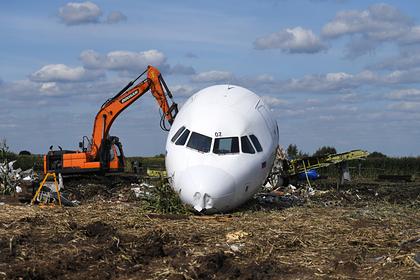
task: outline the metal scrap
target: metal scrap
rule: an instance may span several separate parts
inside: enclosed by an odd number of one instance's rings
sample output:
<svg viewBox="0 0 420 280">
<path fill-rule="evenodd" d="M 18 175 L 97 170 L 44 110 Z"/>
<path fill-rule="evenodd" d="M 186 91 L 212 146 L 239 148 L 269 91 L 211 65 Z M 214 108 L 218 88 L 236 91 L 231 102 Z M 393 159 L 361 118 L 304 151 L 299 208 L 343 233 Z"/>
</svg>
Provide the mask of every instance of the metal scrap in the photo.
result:
<svg viewBox="0 0 420 280">
<path fill-rule="evenodd" d="M 32 168 L 24 171 L 20 168 L 15 169 L 14 165 L 16 161 L 12 161 L 10 162 L 6 162 L 0 163 L 0 190 L 2 194 L 6 194 L 21 193 L 27 186 L 32 185 L 33 182 L 37 180 L 37 177 Z"/>
</svg>

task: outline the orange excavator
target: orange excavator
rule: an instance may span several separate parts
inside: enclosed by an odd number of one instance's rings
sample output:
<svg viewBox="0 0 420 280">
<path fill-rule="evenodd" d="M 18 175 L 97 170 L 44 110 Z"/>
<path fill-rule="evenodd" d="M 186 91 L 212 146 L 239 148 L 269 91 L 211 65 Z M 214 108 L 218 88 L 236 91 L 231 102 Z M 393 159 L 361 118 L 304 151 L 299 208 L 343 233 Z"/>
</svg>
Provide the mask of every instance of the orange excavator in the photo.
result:
<svg viewBox="0 0 420 280">
<path fill-rule="evenodd" d="M 150 89 L 162 111 L 161 128 L 168 131 L 167 123 L 172 124 L 178 112 L 178 108 L 177 104 L 173 102 L 172 95 L 165 82 L 159 70 L 152 66 L 148 66 L 146 70 L 134 80 L 130 82 L 117 94 L 113 97 L 107 100 L 101 107 L 95 118 L 93 130 L 92 139 L 84 136 L 79 144 L 81 151 L 57 150 L 52 150 L 52 146 L 49 151 L 44 157 L 44 174 L 52 172 L 67 174 L 94 173 L 101 173 L 120 172 L 124 171 L 125 161 L 124 155 L 121 144 L 118 137 L 109 135 L 110 128 L 115 120 L 121 112 L 132 104 Z M 134 83 L 147 72 L 147 77 L 142 81 L 133 87 Z M 167 96 L 171 99 L 171 104 L 169 107 Z"/>
</svg>

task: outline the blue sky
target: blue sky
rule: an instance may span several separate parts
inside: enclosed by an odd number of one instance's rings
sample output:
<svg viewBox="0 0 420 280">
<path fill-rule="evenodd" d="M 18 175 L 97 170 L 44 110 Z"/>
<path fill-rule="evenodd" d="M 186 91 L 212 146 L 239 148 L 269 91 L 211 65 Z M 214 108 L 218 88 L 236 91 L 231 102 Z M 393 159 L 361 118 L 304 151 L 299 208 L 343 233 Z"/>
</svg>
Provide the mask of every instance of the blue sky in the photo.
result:
<svg viewBox="0 0 420 280">
<path fill-rule="evenodd" d="M 360 148 L 396 156 L 420 156 L 420 20 L 419 15 L 420 1 L 358 1 L 344 0 L 176 1 L 124 1 L 108 0 L 91 2 L 47 1 L 0 1 L 0 138 L 6 138 L 12 151 L 29 150 L 35 153 L 44 153 L 52 144 L 75 150 L 82 135 L 91 135 L 93 120 L 101 104 L 151 64 L 161 70 L 177 101 L 181 104 L 191 95 L 206 86 L 223 83 L 237 84 L 250 89 L 260 95 L 271 108 L 280 128 L 280 143 L 283 147 L 295 142 L 304 152 L 313 153 L 319 146 L 330 145 L 342 151 Z M 151 96 L 147 94 L 122 114 L 114 124 L 110 134 L 120 136 L 127 155 L 152 155 L 164 152 L 166 133 L 160 131 L 158 107 Z"/>
</svg>

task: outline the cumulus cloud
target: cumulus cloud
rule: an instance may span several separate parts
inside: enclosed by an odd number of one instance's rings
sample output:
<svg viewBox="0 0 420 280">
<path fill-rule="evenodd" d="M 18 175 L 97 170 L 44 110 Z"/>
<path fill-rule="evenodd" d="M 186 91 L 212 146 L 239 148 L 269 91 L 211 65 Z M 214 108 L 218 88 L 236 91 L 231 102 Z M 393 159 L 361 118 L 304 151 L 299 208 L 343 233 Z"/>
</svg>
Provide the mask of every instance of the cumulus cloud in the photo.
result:
<svg viewBox="0 0 420 280">
<path fill-rule="evenodd" d="M 307 75 L 302 78 L 296 78 L 290 79 L 281 85 L 282 90 L 286 91 L 329 92 L 341 91 L 362 86 L 363 85 L 371 84 L 376 82 L 381 79 L 374 73 L 370 71 L 364 71 L 356 74 L 352 74 L 343 72 L 337 72 L 324 74 L 312 75 Z"/>
<path fill-rule="evenodd" d="M 223 71 L 213 70 L 212 71 L 202 72 L 197 74 L 193 76 L 191 80 L 194 82 L 227 82 L 231 81 L 234 77 L 232 73 L 227 71 Z"/>
<path fill-rule="evenodd" d="M 116 70 L 137 70 L 145 68 L 149 65 L 154 65 L 158 66 L 164 64 L 166 60 L 166 57 L 163 53 L 156 50 L 149 50 L 141 52 L 119 51 L 114 51 L 107 54 L 105 60 L 105 65 L 107 69 Z"/>
<path fill-rule="evenodd" d="M 315 74 L 305 75 L 301 77 L 291 78 L 286 80 L 260 81 L 253 79 L 241 77 L 234 79 L 235 83 L 249 88 L 253 88 L 257 91 L 269 93 L 288 93 L 293 92 L 312 93 L 330 93 L 328 94 L 340 93 L 342 97 L 346 96 L 350 99 L 355 96 L 352 93 L 354 89 L 370 87 L 391 88 L 401 87 L 407 85 L 420 83 L 420 68 L 401 71 L 399 70 L 386 73 L 379 73 L 368 70 L 355 73 L 339 72 L 334 72 L 322 74 Z M 418 93 L 411 90 L 410 93 L 405 92 L 407 99 L 410 95 L 413 100 Z M 341 101 L 350 101 L 344 99 Z M 396 97 L 395 92 L 393 97 Z"/>
<path fill-rule="evenodd" d="M 45 83 L 42 83 L 39 89 L 39 91 L 43 93 L 47 96 L 54 96 L 58 94 L 60 90 L 56 82 L 49 82 Z"/>
<path fill-rule="evenodd" d="M 267 96 L 262 96 L 262 99 L 266 105 L 267 103 L 267 105 L 272 108 L 275 107 L 288 104 L 288 102 L 286 100 L 271 96 L 265 95 Z"/>
<path fill-rule="evenodd" d="M 387 93 L 387 97 L 391 99 L 402 100 L 419 100 L 420 102 L 420 89 L 411 88 L 409 89 L 402 89 L 393 91 L 388 94 Z"/>
<path fill-rule="evenodd" d="M 409 45 L 412 44 L 416 44 L 420 43 L 420 26 L 413 26 L 410 30 L 410 31 L 403 35 L 400 41 L 401 41 L 401 43 Z"/>
<path fill-rule="evenodd" d="M 192 52 L 187 52 L 185 55 L 185 57 L 194 59 L 199 57 L 194 53 Z"/>
<path fill-rule="evenodd" d="M 104 62 L 104 58 L 98 53 L 93 50 L 85 50 L 83 51 L 82 51 L 79 57 L 80 59 L 83 63 L 85 67 L 86 68 L 93 69 L 102 68 Z"/>
<path fill-rule="evenodd" d="M 170 68 L 170 73 L 176 75 L 191 75 L 196 74 L 196 73 L 195 69 L 191 66 L 187 66 L 180 64 L 176 64 Z"/>
<path fill-rule="evenodd" d="M 402 101 L 404 102 L 400 102 L 393 104 L 392 104 L 388 107 L 391 109 L 403 111 L 416 111 L 420 110 L 420 102 Z"/>
<path fill-rule="evenodd" d="M 102 11 L 100 7 L 96 4 L 87 0 L 86 2 L 70 2 L 61 7 L 58 12 L 58 16 L 62 22 L 69 26 L 73 25 L 77 25 L 93 23 L 99 23 L 114 24 L 125 21 L 128 19 L 122 12 L 118 11 L 112 11 L 107 15 L 106 19 L 102 19 Z"/>
<path fill-rule="evenodd" d="M 150 50 L 139 52 L 135 52 L 119 50 L 110 52 L 105 55 L 102 55 L 92 50 L 85 50 L 80 54 L 80 58 L 86 68 L 95 69 L 102 69 L 124 71 L 137 71 L 145 69 L 148 65 L 152 65 L 157 67 L 161 66 L 165 66 L 166 60 L 166 56 L 162 52 L 155 50 Z"/>
<path fill-rule="evenodd" d="M 80 2 L 82 3 L 74 2 L 70 2 L 65 5 L 59 9 L 58 17 L 66 24 L 69 25 L 74 25 L 90 23 L 95 23 L 99 22 L 100 17 L 102 13 L 101 9 L 93 2 L 88 1 L 86 2 Z"/>
<path fill-rule="evenodd" d="M 255 80 L 257 81 L 255 82 L 259 82 L 270 83 L 274 81 L 274 77 L 268 74 L 260 74 L 262 75 L 258 75 Z"/>
<path fill-rule="evenodd" d="M 369 69 L 384 70 L 406 70 L 408 69 L 420 67 L 420 50 L 418 49 L 413 51 L 407 52 L 403 52 L 399 55 L 394 57 L 388 58 L 378 63 L 368 66 Z"/>
<path fill-rule="evenodd" d="M 277 90 L 283 92 L 348 92 L 348 90 L 362 87 L 371 86 L 391 87 L 398 86 L 405 84 L 414 84 L 420 82 L 420 69 L 410 69 L 412 70 L 400 71 L 399 70 L 384 74 L 380 74 L 367 70 L 353 74 L 344 72 L 340 72 L 321 74 L 307 75 L 300 78 L 294 78 L 283 81 L 277 82 L 273 84 L 272 90 Z"/>
<path fill-rule="evenodd" d="M 415 68 L 417 69 L 403 70 L 397 70 L 385 75 L 383 79 L 383 83 L 397 84 L 412 83 L 416 83 L 420 82 L 420 68 Z"/>
<path fill-rule="evenodd" d="M 198 90 L 190 85 L 186 84 L 182 84 L 184 85 L 174 85 L 170 87 L 171 92 L 177 97 L 188 97 L 198 91 Z"/>
<path fill-rule="evenodd" d="M 396 43 L 400 45 L 409 44 L 420 43 L 420 27 L 414 25 L 412 20 L 395 7 L 387 4 L 375 4 L 364 10 L 349 10 L 338 12 L 333 20 L 327 23 L 323 28 L 321 33 L 324 38 L 329 39 L 333 39 L 349 35 L 351 39 L 347 46 L 347 57 L 354 58 L 365 54 L 373 50 L 382 43 L 387 42 Z"/>
<path fill-rule="evenodd" d="M 125 21 L 127 20 L 127 17 L 122 13 L 118 11 L 112 11 L 107 17 L 106 21 L 105 22 L 109 24 L 113 24 Z"/>
<path fill-rule="evenodd" d="M 104 75 L 101 71 L 88 70 L 83 67 L 76 67 L 72 68 L 63 64 L 50 64 L 44 66 L 40 69 L 30 75 L 30 80 L 38 82 L 76 82 L 94 80 Z"/>
<path fill-rule="evenodd" d="M 291 53 L 316 53 L 326 49 L 327 48 L 315 34 L 311 30 L 300 27 L 296 27 L 284 29 L 279 31 L 256 39 L 254 43 L 254 47 L 261 50 L 268 49 L 280 49 L 284 52 Z"/>
<path fill-rule="evenodd" d="M 15 98 L 33 96 L 33 91 L 37 92 L 37 89 L 40 85 L 36 83 L 26 79 L 27 80 L 18 80 L 11 82 L 4 83 L 0 89 L 0 96 L 4 97 Z"/>
</svg>

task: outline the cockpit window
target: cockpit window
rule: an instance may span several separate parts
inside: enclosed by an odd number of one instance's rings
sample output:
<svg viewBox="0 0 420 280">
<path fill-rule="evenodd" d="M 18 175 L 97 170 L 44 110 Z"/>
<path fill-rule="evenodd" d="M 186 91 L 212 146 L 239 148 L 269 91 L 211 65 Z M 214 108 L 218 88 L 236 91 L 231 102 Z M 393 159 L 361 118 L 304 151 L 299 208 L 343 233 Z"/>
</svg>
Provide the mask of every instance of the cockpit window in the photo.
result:
<svg viewBox="0 0 420 280">
<path fill-rule="evenodd" d="M 174 135 L 171 140 L 172 142 L 176 142 L 175 141 L 180 135 L 184 130 L 185 128 L 183 125 Z"/>
<path fill-rule="evenodd" d="M 217 138 L 216 137 L 214 146 L 213 151 L 216 154 L 224 154 L 239 153 L 239 142 L 238 137 L 229 137 L 227 138 Z"/>
<path fill-rule="evenodd" d="M 254 136 L 253 134 L 249 136 L 257 151 L 257 152 L 261 152 L 263 150 L 261 145 L 258 139 L 255 135 Z"/>
<path fill-rule="evenodd" d="M 187 147 L 198 150 L 198 151 L 206 153 L 210 151 L 210 149 L 212 138 L 209 137 L 195 132 L 192 132 L 191 136 L 187 144 Z"/>
<path fill-rule="evenodd" d="M 242 136 L 241 139 L 241 148 L 243 153 L 254 154 L 255 152 L 254 148 L 253 148 L 251 143 L 247 136 Z"/>
<path fill-rule="evenodd" d="M 186 139 L 187 140 L 190 133 L 191 132 L 187 129 L 186 128 L 180 137 L 179 137 L 175 143 L 177 145 L 183 145 L 186 143 Z"/>
</svg>

